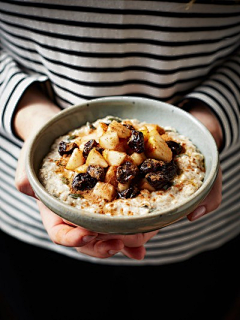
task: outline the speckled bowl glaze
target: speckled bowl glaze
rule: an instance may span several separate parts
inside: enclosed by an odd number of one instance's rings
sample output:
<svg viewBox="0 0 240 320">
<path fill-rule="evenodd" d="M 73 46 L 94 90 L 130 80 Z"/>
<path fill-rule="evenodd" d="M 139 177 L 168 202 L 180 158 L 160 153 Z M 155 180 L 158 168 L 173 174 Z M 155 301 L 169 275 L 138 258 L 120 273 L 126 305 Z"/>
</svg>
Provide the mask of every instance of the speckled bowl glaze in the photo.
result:
<svg viewBox="0 0 240 320">
<path fill-rule="evenodd" d="M 27 156 L 26 170 L 30 182 L 34 191 L 39 199 L 49 208 L 54 212 L 63 218 L 75 224 L 83 227 L 87 229 L 102 233 L 125 234 L 132 234 L 142 232 L 147 232 L 162 228 L 179 220 L 194 210 L 210 191 L 217 175 L 219 163 L 218 151 L 214 140 L 208 130 L 198 121 L 188 113 L 180 109 L 169 104 L 149 99 L 130 97 L 107 97 L 93 100 L 71 107 L 61 112 L 44 125 L 36 134 L 31 141 Z M 87 121 L 92 122 L 108 115 L 117 116 L 121 118 L 133 118 L 151 123 L 155 123 L 161 126 L 170 126 L 176 129 L 179 133 L 189 137 L 203 154 L 205 158 L 206 172 L 205 178 L 202 186 L 186 201 L 168 210 L 162 211 L 155 211 L 146 215 L 138 216 L 128 216 L 116 217 L 82 211 L 64 203 L 47 193 L 38 178 L 38 174 L 40 166 L 44 157 L 49 151 L 51 146 L 56 138 L 65 134 L 74 129 L 84 125 Z"/>
</svg>

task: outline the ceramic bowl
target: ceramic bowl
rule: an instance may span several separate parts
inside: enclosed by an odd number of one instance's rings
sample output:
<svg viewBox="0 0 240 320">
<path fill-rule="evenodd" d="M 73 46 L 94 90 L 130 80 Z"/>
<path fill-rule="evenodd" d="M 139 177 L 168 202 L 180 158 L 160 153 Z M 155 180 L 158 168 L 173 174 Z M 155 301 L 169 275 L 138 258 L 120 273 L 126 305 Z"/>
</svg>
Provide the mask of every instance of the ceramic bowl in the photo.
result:
<svg viewBox="0 0 240 320">
<path fill-rule="evenodd" d="M 219 163 L 218 151 L 215 142 L 210 133 L 203 125 L 188 113 L 180 109 L 169 104 L 149 99 L 130 97 L 107 97 L 93 100 L 71 107 L 61 112 L 44 125 L 36 134 L 31 141 L 28 151 L 26 168 L 28 177 L 34 191 L 40 200 L 49 208 L 54 212 L 63 218 L 75 224 L 100 233 L 129 234 L 152 231 L 169 225 L 184 217 L 195 209 L 198 205 L 209 193 L 215 180 L 217 174 Z M 52 144 L 56 138 L 65 134 L 74 129 L 86 124 L 87 121 L 92 122 L 107 115 L 111 115 L 123 118 L 133 118 L 151 123 L 156 123 L 162 126 L 170 126 L 176 129 L 179 133 L 189 137 L 202 153 L 205 158 L 206 172 L 204 181 L 201 187 L 186 201 L 168 210 L 160 211 L 155 211 L 146 215 L 136 216 L 111 216 L 81 211 L 62 202 L 46 192 L 38 178 L 38 174 L 41 163 L 44 157 L 49 151 Z"/>
</svg>

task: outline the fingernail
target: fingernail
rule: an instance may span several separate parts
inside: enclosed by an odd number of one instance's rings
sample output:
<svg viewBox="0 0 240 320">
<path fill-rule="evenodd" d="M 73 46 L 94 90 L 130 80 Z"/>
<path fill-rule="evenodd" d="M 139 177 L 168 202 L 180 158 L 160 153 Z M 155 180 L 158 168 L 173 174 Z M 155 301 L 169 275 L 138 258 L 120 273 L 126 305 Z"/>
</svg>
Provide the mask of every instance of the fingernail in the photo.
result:
<svg viewBox="0 0 240 320">
<path fill-rule="evenodd" d="M 119 251 L 114 250 L 110 250 L 107 252 L 111 255 L 114 255 L 118 253 Z"/>
<path fill-rule="evenodd" d="M 206 207 L 204 206 L 200 206 L 192 213 L 191 217 L 191 221 L 193 221 L 203 216 L 206 212 Z"/>
<path fill-rule="evenodd" d="M 96 235 L 88 235 L 86 236 L 85 236 L 82 238 L 83 242 L 87 243 L 91 241 L 95 238 L 96 238 Z"/>
</svg>

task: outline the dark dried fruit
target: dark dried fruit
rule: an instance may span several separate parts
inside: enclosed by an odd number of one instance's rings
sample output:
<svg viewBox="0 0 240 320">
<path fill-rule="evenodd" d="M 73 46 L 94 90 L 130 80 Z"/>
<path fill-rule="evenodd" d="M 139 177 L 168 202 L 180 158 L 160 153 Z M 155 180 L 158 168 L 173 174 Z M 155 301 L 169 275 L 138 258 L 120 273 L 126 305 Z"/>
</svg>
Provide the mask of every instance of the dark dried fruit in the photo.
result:
<svg viewBox="0 0 240 320">
<path fill-rule="evenodd" d="M 84 158 L 87 158 L 88 155 L 91 150 L 99 144 L 93 139 L 92 139 L 90 140 L 84 144 L 83 153 Z"/>
<path fill-rule="evenodd" d="M 90 151 L 94 148 L 96 148 L 97 151 L 101 153 L 102 153 L 103 150 L 96 141 L 97 140 L 92 139 L 90 140 L 84 144 L 83 153 L 84 158 L 86 159 Z"/>
<path fill-rule="evenodd" d="M 136 130 L 132 130 L 132 133 L 128 141 L 128 144 L 131 149 L 135 152 L 137 153 L 141 153 L 144 152 L 144 136 L 142 132 Z"/>
<path fill-rule="evenodd" d="M 151 172 L 146 175 L 146 178 L 150 185 L 156 189 L 156 190 L 160 190 L 162 189 L 166 190 L 169 186 L 170 188 L 171 182 L 166 178 L 167 177 L 160 172 L 159 172 L 151 173 Z"/>
<path fill-rule="evenodd" d="M 164 164 L 160 166 L 156 172 L 151 172 L 147 173 L 145 177 L 151 186 L 152 186 L 157 190 L 163 189 L 165 190 L 171 186 L 171 182 L 178 173 L 178 167 L 176 162 L 172 161 L 168 163 L 162 163 Z"/>
<path fill-rule="evenodd" d="M 118 193 L 119 198 L 123 199 L 132 198 L 136 197 L 139 193 L 139 190 L 137 186 L 130 186 L 129 188 L 123 191 L 119 192 Z"/>
<path fill-rule="evenodd" d="M 99 144 L 96 148 L 96 149 L 101 155 L 103 153 L 104 149 L 105 148 L 100 147 L 100 146 Z"/>
<path fill-rule="evenodd" d="M 160 170 L 166 164 L 162 161 L 157 160 L 153 159 L 149 159 L 151 158 L 147 159 L 141 164 L 140 168 L 140 172 L 144 174 L 144 175 L 150 172 L 156 172 Z"/>
<path fill-rule="evenodd" d="M 105 177 L 105 171 L 103 167 L 96 165 L 90 165 L 87 170 L 88 174 L 93 178 L 97 179 L 99 181 L 103 181 Z"/>
<path fill-rule="evenodd" d="M 72 188 L 76 190 L 81 190 L 81 191 L 90 189 L 94 187 L 98 180 L 90 176 L 90 174 L 86 173 L 78 173 L 74 178 L 72 184 Z"/>
<path fill-rule="evenodd" d="M 58 146 L 58 151 L 61 156 L 63 156 L 65 154 L 71 154 L 75 148 L 78 148 L 78 145 L 77 144 L 73 142 L 67 143 L 64 141 L 60 141 L 59 145 Z"/>
<path fill-rule="evenodd" d="M 181 144 L 174 141 L 168 140 L 170 141 L 166 141 L 166 142 L 168 146 L 171 150 L 174 156 L 177 155 L 178 155 L 182 152 L 182 148 Z"/>
<path fill-rule="evenodd" d="M 130 162 L 125 162 L 124 164 L 118 167 L 116 175 L 117 179 L 118 182 L 123 183 L 123 184 L 128 182 L 132 180 L 137 176 L 139 171 L 137 166 Z"/>
<path fill-rule="evenodd" d="M 174 161 L 170 161 L 172 162 L 167 163 L 161 168 L 160 172 L 164 175 L 166 179 L 171 180 L 178 174 L 178 167 L 176 162 Z"/>
</svg>

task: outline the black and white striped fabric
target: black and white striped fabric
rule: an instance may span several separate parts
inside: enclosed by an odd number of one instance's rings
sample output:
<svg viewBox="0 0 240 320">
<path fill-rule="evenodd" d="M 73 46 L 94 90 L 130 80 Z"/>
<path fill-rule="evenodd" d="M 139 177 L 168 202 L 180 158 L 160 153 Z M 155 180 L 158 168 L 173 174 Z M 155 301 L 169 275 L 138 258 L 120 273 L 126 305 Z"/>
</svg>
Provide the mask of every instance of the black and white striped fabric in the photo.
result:
<svg viewBox="0 0 240 320">
<path fill-rule="evenodd" d="M 110 264 L 162 264 L 181 261 L 205 250 L 218 247 L 240 233 L 240 187 L 239 116 L 240 92 L 240 3 L 234 0 L 214 1 L 197 0 L 191 5 L 185 0 L 168 1 L 94 0 L 89 1 L 65 0 L 7 1 L 2 0 L 0 6 L 1 60 L 0 96 L 1 114 L 1 194 L 0 228 L 5 232 L 23 241 L 82 260 Z M 38 210 L 34 200 L 18 192 L 14 185 L 14 174 L 22 143 L 14 134 L 12 127 L 12 120 L 18 101 L 28 86 L 37 81 L 44 85 L 50 82 L 57 103 L 62 109 L 89 99 L 112 95 L 127 95 L 147 97 L 176 104 L 185 99 L 199 99 L 209 105 L 218 117 L 224 131 L 224 144 L 221 154 L 221 162 L 223 170 L 223 203 L 219 209 L 192 223 L 185 219 L 163 229 L 146 245 L 147 255 L 143 261 L 132 261 L 120 254 L 106 260 L 101 260 L 79 254 L 73 249 L 56 245 L 51 242 L 42 224 Z"/>
</svg>

